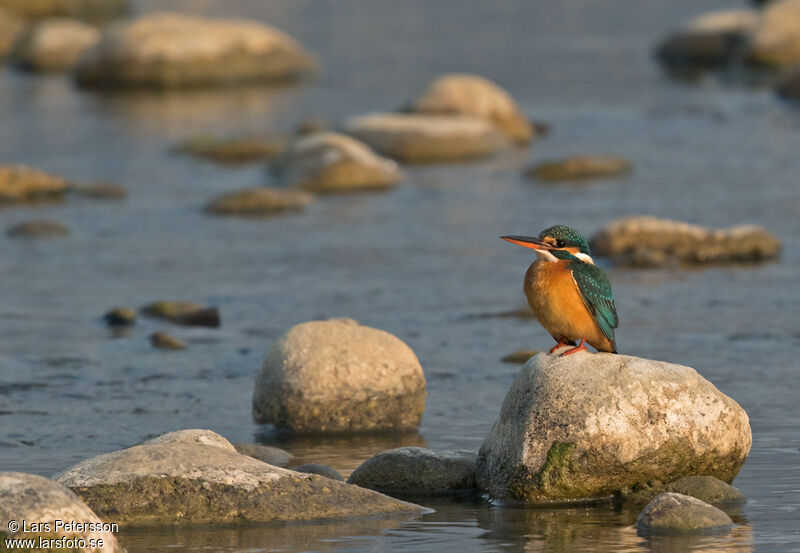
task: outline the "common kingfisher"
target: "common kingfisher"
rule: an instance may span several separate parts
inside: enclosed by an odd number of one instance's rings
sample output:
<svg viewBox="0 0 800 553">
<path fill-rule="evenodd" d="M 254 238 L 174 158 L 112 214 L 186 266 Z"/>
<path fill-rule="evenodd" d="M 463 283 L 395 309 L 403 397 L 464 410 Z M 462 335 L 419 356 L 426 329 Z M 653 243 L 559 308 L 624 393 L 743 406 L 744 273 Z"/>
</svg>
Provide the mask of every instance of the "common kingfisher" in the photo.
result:
<svg viewBox="0 0 800 553">
<path fill-rule="evenodd" d="M 563 225 L 556 225 L 543 230 L 538 237 L 514 236 L 502 236 L 504 240 L 535 250 L 537 259 L 527 270 L 524 283 L 524 290 L 530 306 L 539 321 L 558 343 L 548 352 L 553 353 L 558 349 L 567 345 L 575 346 L 560 355 L 565 356 L 586 349 L 587 342 L 599 351 L 617 353 L 614 329 L 618 327 L 618 317 L 609 279 L 601 269 L 594 265 L 587 242 L 576 230 Z"/>
</svg>

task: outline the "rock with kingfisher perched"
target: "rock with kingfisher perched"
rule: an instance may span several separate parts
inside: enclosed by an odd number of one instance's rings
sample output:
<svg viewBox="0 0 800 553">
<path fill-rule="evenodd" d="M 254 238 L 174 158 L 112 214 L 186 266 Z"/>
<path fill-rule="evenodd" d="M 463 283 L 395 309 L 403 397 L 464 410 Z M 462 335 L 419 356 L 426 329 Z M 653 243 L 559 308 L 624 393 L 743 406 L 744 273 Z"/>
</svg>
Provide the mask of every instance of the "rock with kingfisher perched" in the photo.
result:
<svg viewBox="0 0 800 553">
<path fill-rule="evenodd" d="M 538 237 L 516 236 L 502 236 L 504 240 L 535 250 L 537 259 L 529 268 L 525 276 L 524 290 L 531 308 L 542 325 L 558 343 L 550 350 L 551 354 L 565 345 L 575 346 L 561 353 L 563 357 L 586 349 L 586 342 L 601 352 L 617 353 L 614 329 L 618 327 L 618 318 L 610 282 L 602 270 L 594 265 L 587 242 L 576 230 L 564 225 L 555 225 L 542 231 Z"/>
</svg>

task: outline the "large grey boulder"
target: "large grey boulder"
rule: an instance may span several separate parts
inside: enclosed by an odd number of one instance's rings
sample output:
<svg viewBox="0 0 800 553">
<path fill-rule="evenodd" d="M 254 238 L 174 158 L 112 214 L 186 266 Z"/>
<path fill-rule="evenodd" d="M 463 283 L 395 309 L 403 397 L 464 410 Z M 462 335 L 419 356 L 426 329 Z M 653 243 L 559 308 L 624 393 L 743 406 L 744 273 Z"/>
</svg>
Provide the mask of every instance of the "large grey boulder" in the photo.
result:
<svg viewBox="0 0 800 553">
<path fill-rule="evenodd" d="M 637 519 L 636 526 L 640 533 L 647 534 L 695 532 L 726 529 L 732 526 L 733 522 L 727 514 L 718 508 L 693 497 L 676 493 L 663 493 L 655 498 L 646 506 Z"/>
<path fill-rule="evenodd" d="M 0 472 L 0 540 L 6 538 L 34 539 L 37 543 L 48 544 L 53 547 L 37 548 L 36 551 L 58 551 L 123 553 L 113 533 L 115 529 L 110 522 L 105 523 L 70 490 L 52 480 L 36 475 L 14 472 Z M 21 524 L 25 520 L 26 528 L 14 527 L 16 523 Z M 67 527 L 64 523 L 77 523 L 72 527 Z M 0 541 L 0 549 L 7 550 Z M 31 524 L 37 524 L 35 529 Z"/>
<path fill-rule="evenodd" d="M 763 10 L 757 25 L 749 36 L 745 52 L 745 59 L 752 64 L 771 67 L 785 67 L 800 63 L 800 0 L 780 0 L 769 3 Z"/>
<path fill-rule="evenodd" d="M 759 225 L 742 225 L 718 230 L 678 221 L 645 216 L 634 216 L 615 220 L 600 229 L 590 240 L 592 250 L 595 255 L 612 257 L 618 264 L 634 266 L 659 266 L 675 262 L 691 265 L 763 261 L 777 257 L 781 249 L 780 241 Z"/>
<path fill-rule="evenodd" d="M 347 482 L 392 495 L 413 496 L 440 496 L 468 492 L 475 489 L 475 453 L 467 451 L 443 450 L 428 449 L 420 447 L 402 447 L 380 453 L 361 464 L 351 475 Z"/>
<path fill-rule="evenodd" d="M 271 169 L 287 186 L 300 188 L 316 193 L 342 193 L 388 189 L 400 180 L 402 175 L 396 162 L 378 155 L 362 142 L 346 135 L 330 132 L 316 132 L 302 137 L 292 143 L 284 153 L 273 162 Z"/>
<path fill-rule="evenodd" d="M 80 21 L 66 18 L 56 18 L 45 20 L 34 25 L 24 34 L 15 47 L 13 54 L 15 64 L 22 69 L 34 72 L 55 72 L 71 70 L 81 55 L 100 39 L 100 32 L 94 27 Z"/>
<path fill-rule="evenodd" d="M 76 79 L 80 85 L 91 87 L 148 87 L 163 88 L 229 85 L 245 82 L 295 79 L 313 69 L 315 63 L 312 57 L 296 40 L 277 29 L 258 22 L 243 20 L 208 19 L 199 16 L 171 13 L 158 13 L 143 16 L 130 22 L 114 25 L 105 31 L 99 43 L 84 54 L 76 68 Z"/>
<path fill-rule="evenodd" d="M 363 141 L 379 153 L 403 162 L 412 163 L 450 162 L 488 156 L 508 147 L 509 143 L 505 136 L 488 120 L 472 116 L 392 113 L 373 113 L 349 119 L 345 124 L 345 131 Z"/>
<path fill-rule="evenodd" d="M 657 481 L 668 482 L 687 475 L 712 475 L 726 482 L 732 481 L 745 461 L 752 442 L 748 416 L 736 402 L 722 393 L 690 367 L 622 355 L 582 352 L 566 357 L 539 353 L 523 367 L 505 398 L 499 417 L 479 452 L 476 475 L 478 485 L 494 497 L 532 501 L 583 499 L 607 496 L 624 489 L 645 486 Z"/>
<path fill-rule="evenodd" d="M 272 423 L 278 428 L 304 433 L 338 431 L 407 430 L 417 428 L 424 411 L 426 393 L 424 374 L 416 355 L 403 341 L 385 331 L 364 326 L 349 318 L 301 323 L 293 327 L 274 343 L 265 360 L 256 381 L 253 396 L 253 417 L 257 423 Z"/>
<path fill-rule="evenodd" d="M 519 143 L 529 142 L 534 136 L 533 126 L 509 93 L 491 81 L 481 76 L 469 74 L 447 74 L 433 81 L 426 89 L 411 105 L 411 111 L 418 113 L 473 116 L 488 120 L 512 140 Z"/>
<path fill-rule="evenodd" d="M 81 462 L 54 477 L 57 481 L 73 490 L 96 512 L 122 525 L 137 526 L 213 523 L 294 521 L 421 512 L 421 507 L 387 497 L 376 492 L 338 482 L 319 476 L 300 473 L 273 466 L 234 451 L 229 443 L 222 444 L 215 438 L 206 443 L 201 436 L 173 436 L 166 439 L 160 438 L 122 450 L 98 456 Z"/>
<path fill-rule="evenodd" d="M 37 169 L 23 165 L 5 164 L 0 166 L 0 204 L 7 203 L 26 203 L 46 200 L 61 199 L 67 191 L 68 184 L 66 180 Z"/>
</svg>

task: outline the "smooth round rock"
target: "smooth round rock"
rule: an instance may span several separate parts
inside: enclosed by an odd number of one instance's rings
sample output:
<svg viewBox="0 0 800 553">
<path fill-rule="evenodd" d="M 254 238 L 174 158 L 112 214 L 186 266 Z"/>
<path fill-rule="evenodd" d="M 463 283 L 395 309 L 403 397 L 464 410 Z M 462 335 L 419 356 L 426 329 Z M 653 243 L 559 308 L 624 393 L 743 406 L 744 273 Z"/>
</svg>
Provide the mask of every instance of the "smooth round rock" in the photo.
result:
<svg viewBox="0 0 800 553">
<path fill-rule="evenodd" d="M 77 65 L 75 75 L 78 83 L 82 86 L 104 88 L 171 88 L 220 86 L 256 81 L 282 81 L 295 79 L 311 71 L 316 66 L 313 58 L 296 40 L 275 28 L 255 21 L 227 19 L 210 19 L 194 15 L 171 13 L 153 13 L 108 28 L 97 45 L 88 50 Z"/>
<path fill-rule="evenodd" d="M 146 316 L 164 319 L 174 323 L 189 326 L 196 326 L 219 327 L 221 323 L 218 309 L 214 307 L 209 307 L 195 302 L 177 301 L 157 301 L 142 308 L 141 310 Z"/>
<path fill-rule="evenodd" d="M 291 453 L 280 448 L 259 444 L 238 442 L 233 445 L 239 453 L 249 456 L 275 466 L 286 467 L 294 456 Z"/>
<path fill-rule="evenodd" d="M 258 187 L 260 188 L 251 188 L 225 193 L 209 202 L 205 208 L 206 212 L 216 215 L 232 215 L 256 217 L 301 210 L 314 201 L 313 195 L 302 191 L 278 188 Z"/>
<path fill-rule="evenodd" d="M 164 434 L 143 442 L 141 445 L 173 444 L 177 443 L 206 445 L 218 447 L 231 451 L 237 451 L 235 447 L 225 438 L 219 434 L 210 430 L 204 429 L 183 429 Z"/>
<path fill-rule="evenodd" d="M 528 176 L 547 181 L 560 181 L 583 180 L 615 177 L 627 174 L 632 168 L 631 162 L 618 156 L 595 155 L 591 156 L 574 156 L 566 158 L 541 162 L 527 170 Z"/>
<path fill-rule="evenodd" d="M 437 496 L 461 493 L 475 489 L 475 468 L 476 454 L 468 451 L 437 450 L 418 447 L 402 447 L 380 453 L 361 464 L 350 476 L 348 483 L 379 491 L 383 493 L 410 496 Z"/>
<path fill-rule="evenodd" d="M 649 534 L 668 533 L 681 533 L 729 529 L 734 523 L 727 514 L 718 508 L 693 497 L 676 493 L 663 493 L 654 498 L 644 509 L 637 519 L 636 526 L 640 533 Z"/>
<path fill-rule="evenodd" d="M 237 164 L 271 159 L 285 150 L 286 146 L 286 138 L 277 136 L 253 136 L 219 137 L 211 135 L 201 135 L 187 139 L 175 147 L 176 152 L 220 163 Z"/>
<path fill-rule="evenodd" d="M 160 349 L 171 350 L 183 350 L 187 348 L 186 343 L 182 340 L 169 334 L 169 333 L 162 331 L 158 331 L 151 334 L 149 338 L 153 347 Z"/>
<path fill-rule="evenodd" d="M 365 144 L 349 136 L 331 132 L 319 132 L 306 135 L 291 143 L 286 152 L 276 159 L 272 166 L 272 170 L 285 184 L 320 194 L 386 190 L 398 182 L 402 176 L 396 162 L 378 155 Z"/>
<path fill-rule="evenodd" d="M 611 257 L 621 265 L 648 267 L 664 265 L 672 261 L 693 265 L 727 263 L 758 262 L 776 258 L 781 252 L 781 242 L 759 225 L 742 225 L 720 230 L 712 229 L 683 222 L 646 216 L 634 216 L 615 220 L 601 228 L 589 241 L 594 255 Z"/>
<path fill-rule="evenodd" d="M 273 423 L 277 428 L 302 433 L 354 431 L 409 430 L 417 428 L 425 408 L 425 377 L 416 355 L 403 341 L 385 331 L 363 326 L 352 320 L 333 320 L 307 322 L 295 326 L 275 341 L 266 358 L 256 381 L 253 396 L 253 418 L 258 423 Z"/>
<path fill-rule="evenodd" d="M 107 324 L 114 326 L 129 326 L 135 324 L 137 316 L 137 313 L 135 309 L 130 307 L 118 307 L 112 309 L 105 313 L 103 317 Z"/>
<path fill-rule="evenodd" d="M 771 2 L 764 7 L 757 24 L 750 34 L 745 50 L 745 61 L 755 65 L 781 68 L 792 66 L 800 62 L 800 0 L 780 0 Z"/>
<path fill-rule="evenodd" d="M 100 38 L 100 32 L 94 27 L 77 20 L 61 18 L 43 20 L 26 31 L 15 47 L 13 55 L 16 67 L 33 72 L 63 72 L 71 70 L 84 52 L 98 42 Z"/>
<path fill-rule="evenodd" d="M 671 66 L 682 66 L 704 68 L 712 68 L 727 64 L 735 58 L 743 46 L 748 36 L 758 26 L 759 14 L 756 10 L 742 9 L 735 9 L 704 14 L 691 20 L 683 29 L 667 37 L 657 48 L 657 57 L 664 63 Z"/>
<path fill-rule="evenodd" d="M 103 521 L 69 489 L 50 479 L 37 475 L 15 472 L 0 472 L 0 539 L 11 538 L 33 539 L 38 543 L 42 540 L 61 540 L 55 543 L 48 541 L 53 547 L 36 549 L 36 551 L 66 551 L 88 553 L 99 551 L 110 553 L 123 553 L 124 549 L 119 544 L 113 532 L 114 528 Z M 20 524 L 42 523 L 50 528 L 40 527 L 36 530 L 24 533 L 21 529 L 14 531 L 8 527 L 12 520 Z M 55 521 L 82 523 L 87 523 L 86 527 L 75 530 L 67 529 L 61 524 L 57 529 Z M 85 540 L 85 547 L 76 544 L 74 540 Z M 117 522 L 109 518 L 108 523 Z M 3 547 L 3 551 L 14 550 Z M 71 543 L 76 547 L 68 547 Z"/>
<path fill-rule="evenodd" d="M 534 130 L 529 119 L 522 112 L 517 103 L 506 91 L 491 81 L 481 76 L 469 74 L 447 74 L 433 81 L 421 95 L 412 103 L 411 110 L 417 113 L 475 116 L 489 121 L 516 143 L 527 143 L 534 137 Z"/>
<path fill-rule="evenodd" d="M 488 120 L 470 116 L 460 116 L 390 113 L 374 113 L 350 119 L 344 126 L 348 133 L 365 142 L 376 151 L 391 158 L 410 163 L 452 162 L 488 156 L 508 147 L 509 143 L 503 134 Z"/>
<path fill-rule="evenodd" d="M 380 516 L 403 513 L 420 513 L 422 507 L 390 498 L 379 493 L 318 476 L 286 470 L 221 447 L 179 440 L 168 443 L 147 443 L 95 457 L 81 462 L 54 477 L 60 483 L 70 488 L 101 516 L 107 516 L 122 525 L 137 526 L 169 526 L 182 524 L 255 523 L 349 518 L 359 516 Z"/>
<path fill-rule="evenodd" d="M 14 238 L 30 238 L 32 239 L 64 237 L 70 234 L 69 228 L 59 222 L 48 220 L 33 220 L 14 225 L 8 228 L 6 232 L 7 236 Z"/>
<path fill-rule="evenodd" d="M 311 474 L 315 474 L 339 481 L 345 481 L 338 471 L 327 465 L 315 463 L 308 463 L 292 467 L 293 471 Z"/>
<path fill-rule="evenodd" d="M 639 490 L 624 496 L 623 499 L 626 504 L 646 503 L 661 493 L 671 492 L 690 496 L 711 504 L 733 504 L 745 502 L 746 498 L 741 492 L 729 484 L 711 476 L 686 476 L 664 485 Z"/>
<path fill-rule="evenodd" d="M 67 189 L 67 180 L 51 175 L 43 171 L 22 165 L 5 164 L 0 166 L 0 204 L 7 203 L 25 203 L 58 199 L 62 198 Z"/>
<path fill-rule="evenodd" d="M 495 498 L 531 501 L 560 501 L 605 497 L 625 489 L 635 489 L 655 481 L 669 482 L 683 476 L 710 475 L 731 482 L 744 462 L 753 442 L 748 416 L 743 409 L 690 367 L 623 355 L 581 352 L 567 357 L 539 353 L 523 367 L 505 398 L 499 417 L 479 451 L 476 474 L 478 486 Z"/>
</svg>

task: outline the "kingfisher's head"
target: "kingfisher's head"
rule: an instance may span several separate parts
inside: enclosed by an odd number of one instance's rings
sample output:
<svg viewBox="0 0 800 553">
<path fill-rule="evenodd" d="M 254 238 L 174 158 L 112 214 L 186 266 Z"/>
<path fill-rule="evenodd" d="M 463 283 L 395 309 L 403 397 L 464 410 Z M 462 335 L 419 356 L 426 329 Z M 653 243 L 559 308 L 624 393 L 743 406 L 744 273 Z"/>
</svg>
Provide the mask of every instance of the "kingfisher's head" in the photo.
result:
<svg viewBox="0 0 800 553">
<path fill-rule="evenodd" d="M 535 250 L 538 258 L 547 261 L 557 261 L 561 259 L 576 259 L 593 264 L 588 244 L 582 235 L 570 227 L 563 225 L 555 225 L 542 231 L 538 237 L 514 236 L 503 236 L 502 239 Z"/>
</svg>

